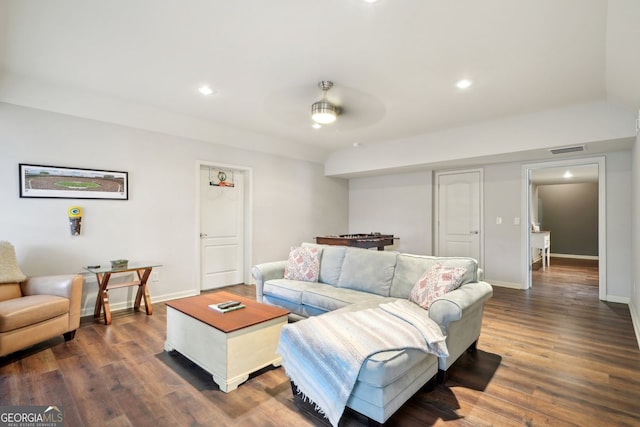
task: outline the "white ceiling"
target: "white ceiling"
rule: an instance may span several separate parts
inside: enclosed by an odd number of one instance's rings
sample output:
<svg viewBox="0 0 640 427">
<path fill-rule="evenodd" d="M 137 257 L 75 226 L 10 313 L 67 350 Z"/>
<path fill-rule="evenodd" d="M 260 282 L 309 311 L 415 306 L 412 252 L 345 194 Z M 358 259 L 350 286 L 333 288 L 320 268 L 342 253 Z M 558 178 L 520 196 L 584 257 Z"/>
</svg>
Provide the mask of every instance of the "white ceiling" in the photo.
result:
<svg viewBox="0 0 640 427">
<path fill-rule="evenodd" d="M 12 79 L 19 78 L 35 83 L 32 88 L 49 86 L 83 94 L 88 109 L 105 100 L 126 108 L 147 108 L 251 131 L 278 140 L 307 144 L 321 150 L 334 150 L 357 143 L 371 144 L 507 116 L 528 113 L 599 100 L 612 100 L 634 110 L 640 106 L 640 62 L 636 40 L 624 31 L 634 23 L 625 9 L 639 10 L 636 0 L 455 0 L 380 0 L 372 5 L 361 0 L 109 0 L 0 0 L 0 102 Z M 335 82 L 328 97 L 345 110 L 336 123 L 315 131 L 311 128 L 310 105 L 322 95 L 316 84 L 325 79 Z M 218 96 L 202 97 L 196 88 L 207 83 L 220 92 Z M 475 84 L 465 92 L 454 86 L 460 78 L 470 78 Z M 50 98 L 46 108 L 56 110 L 55 102 Z"/>
</svg>

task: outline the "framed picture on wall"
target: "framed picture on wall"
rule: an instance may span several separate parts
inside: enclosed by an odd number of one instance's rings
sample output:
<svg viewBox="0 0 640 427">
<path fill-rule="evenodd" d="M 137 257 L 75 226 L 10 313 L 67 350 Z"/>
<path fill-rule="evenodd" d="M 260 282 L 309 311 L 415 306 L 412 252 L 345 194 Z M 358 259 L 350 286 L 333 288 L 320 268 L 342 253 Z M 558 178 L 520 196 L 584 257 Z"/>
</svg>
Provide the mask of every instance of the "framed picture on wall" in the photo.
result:
<svg viewBox="0 0 640 427">
<path fill-rule="evenodd" d="M 19 190 L 21 198 L 55 198 L 78 199 L 101 199 L 128 200 L 128 173 L 126 172 L 52 166 L 25 164 L 19 164 Z"/>
</svg>

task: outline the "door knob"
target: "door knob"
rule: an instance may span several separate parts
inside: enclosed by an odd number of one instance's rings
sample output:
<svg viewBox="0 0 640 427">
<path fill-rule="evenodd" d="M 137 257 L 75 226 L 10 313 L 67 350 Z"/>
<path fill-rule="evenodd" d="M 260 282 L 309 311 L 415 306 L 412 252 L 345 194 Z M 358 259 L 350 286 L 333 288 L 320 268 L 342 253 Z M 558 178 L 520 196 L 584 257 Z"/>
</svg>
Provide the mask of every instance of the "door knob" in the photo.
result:
<svg viewBox="0 0 640 427">
<path fill-rule="evenodd" d="M 208 236 L 208 235 L 204 233 L 200 233 L 200 238 L 204 238 Z"/>
<path fill-rule="evenodd" d="M 470 234 L 479 234 L 479 231 L 477 230 L 474 230 L 470 231 Z"/>
</svg>

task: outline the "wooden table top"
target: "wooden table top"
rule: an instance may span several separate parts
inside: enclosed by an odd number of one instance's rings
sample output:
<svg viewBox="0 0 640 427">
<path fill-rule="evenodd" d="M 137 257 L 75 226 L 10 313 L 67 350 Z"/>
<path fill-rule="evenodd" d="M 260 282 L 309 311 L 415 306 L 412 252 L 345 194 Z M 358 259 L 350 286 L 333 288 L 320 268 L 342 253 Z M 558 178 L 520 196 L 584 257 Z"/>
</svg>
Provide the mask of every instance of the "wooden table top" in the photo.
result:
<svg viewBox="0 0 640 427">
<path fill-rule="evenodd" d="M 288 315 L 289 311 L 273 306 L 261 303 L 254 300 L 224 291 L 220 291 L 166 302 L 166 305 L 226 333 L 231 332 L 280 317 Z M 209 304 L 221 303 L 230 300 L 238 301 L 247 306 L 242 309 L 221 313 L 208 307 Z"/>
</svg>

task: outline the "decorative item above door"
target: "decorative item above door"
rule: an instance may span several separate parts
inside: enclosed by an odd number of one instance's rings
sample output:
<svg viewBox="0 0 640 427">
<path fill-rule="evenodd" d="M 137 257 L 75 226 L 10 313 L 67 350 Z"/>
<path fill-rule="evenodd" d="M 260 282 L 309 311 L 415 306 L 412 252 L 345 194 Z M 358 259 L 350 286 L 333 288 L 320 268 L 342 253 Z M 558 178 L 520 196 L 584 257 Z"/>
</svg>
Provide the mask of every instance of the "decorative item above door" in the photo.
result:
<svg viewBox="0 0 640 427">
<path fill-rule="evenodd" d="M 211 186 L 230 187 L 235 187 L 234 180 L 234 172 L 232 171 L 226 172 L 220 169 L 215 176 L 211 176 L 216 172 L 211 168 L 209 170 L 209 182 Z M 228 179 L 230 175 L 230 180 Z"/>
</svg>

